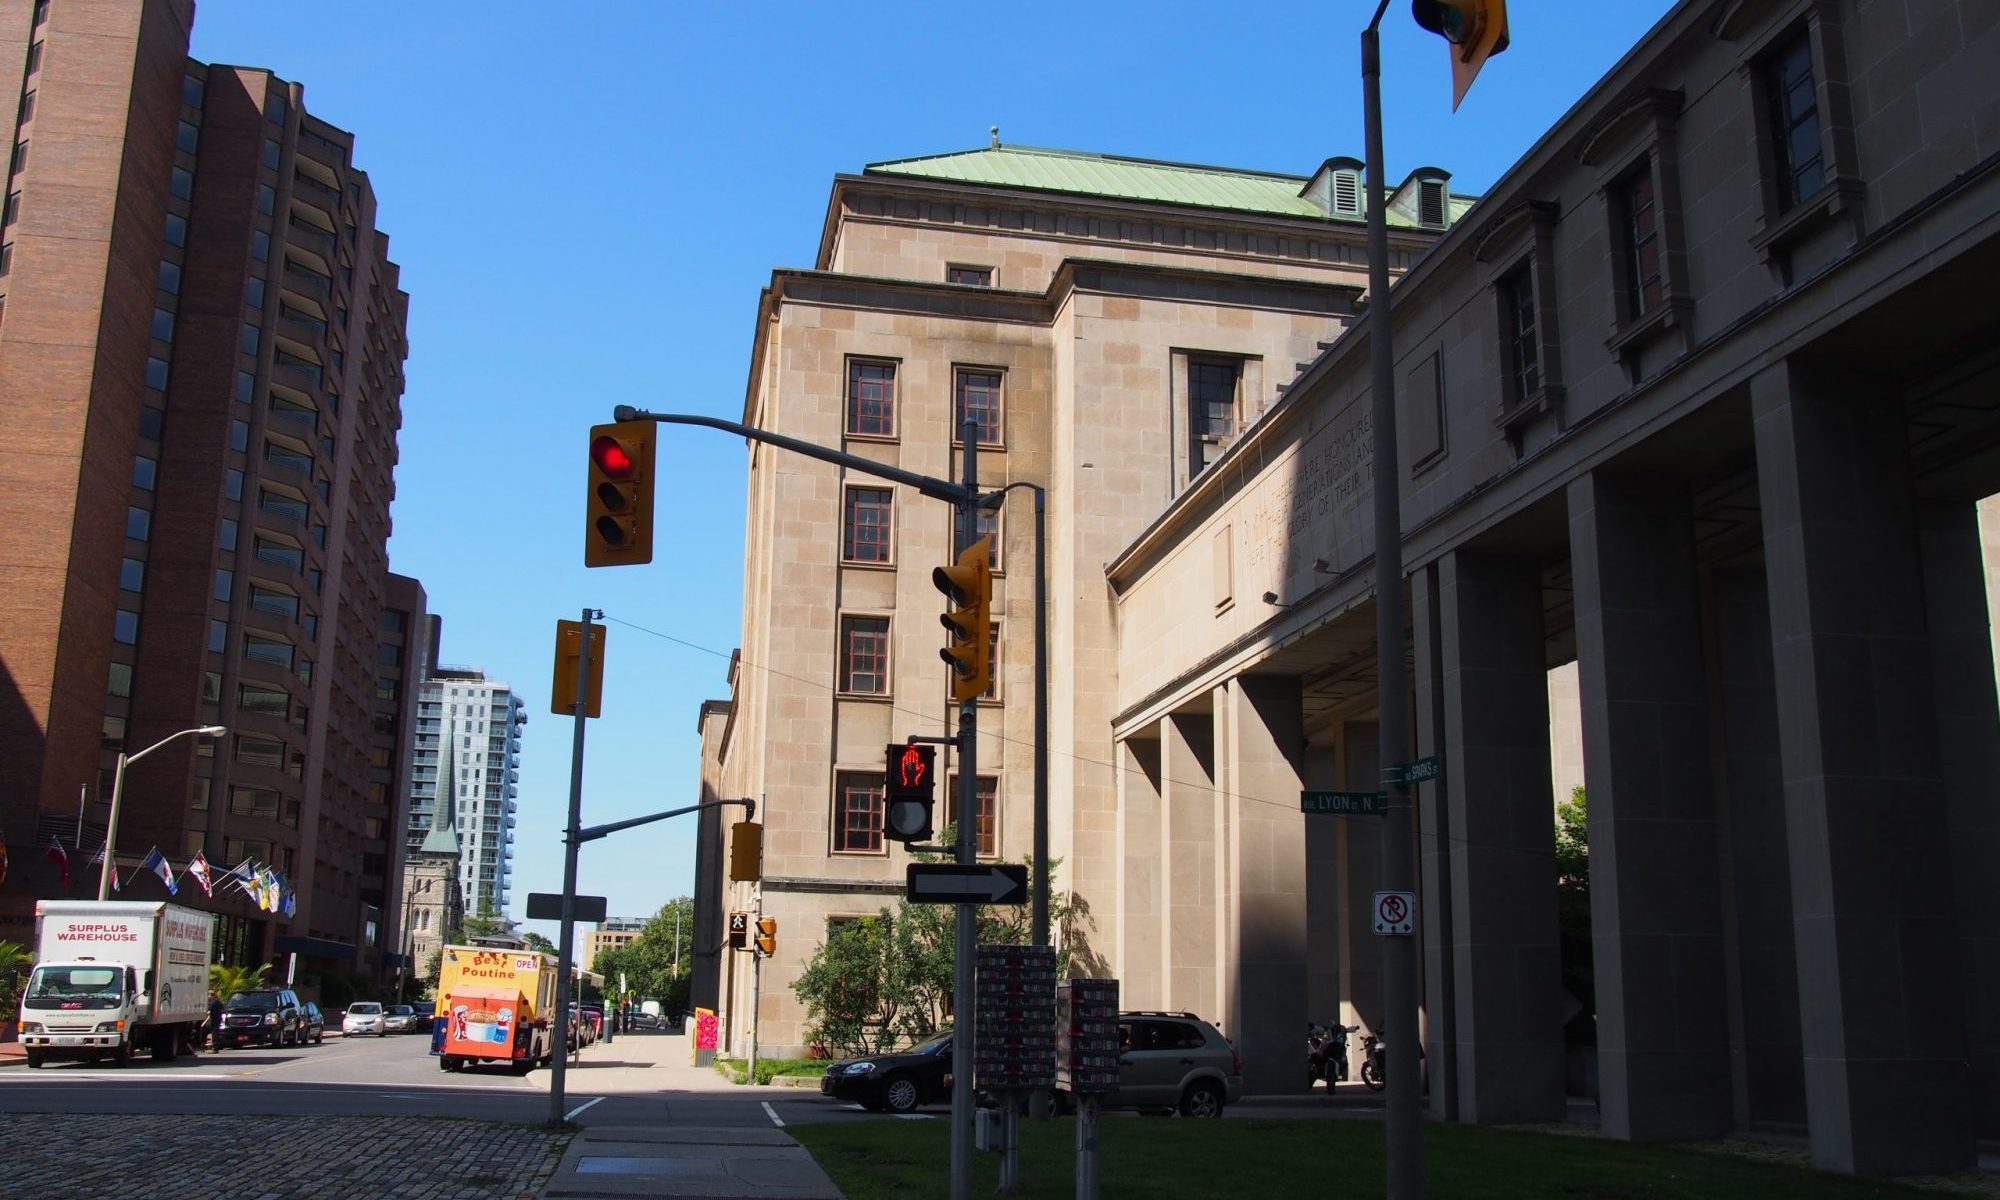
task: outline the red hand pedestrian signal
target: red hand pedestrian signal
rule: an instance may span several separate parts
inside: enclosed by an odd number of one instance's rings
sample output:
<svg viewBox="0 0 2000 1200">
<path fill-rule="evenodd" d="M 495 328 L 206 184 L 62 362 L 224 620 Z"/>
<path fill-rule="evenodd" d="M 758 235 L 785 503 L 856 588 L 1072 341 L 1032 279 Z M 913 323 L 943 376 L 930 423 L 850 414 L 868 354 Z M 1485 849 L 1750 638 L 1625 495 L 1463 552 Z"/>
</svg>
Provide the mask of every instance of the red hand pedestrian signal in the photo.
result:
<svg viewBox="0 0 2000 1200">
<path fill-rule="evenodd" d="M 891 745 L 887 747 L 884 831 L 888 839 L 906 842 L 919 842 L 931 837 L 934 799 L 935 746 L 911 742 L 905 745 Z"/>
</svg>

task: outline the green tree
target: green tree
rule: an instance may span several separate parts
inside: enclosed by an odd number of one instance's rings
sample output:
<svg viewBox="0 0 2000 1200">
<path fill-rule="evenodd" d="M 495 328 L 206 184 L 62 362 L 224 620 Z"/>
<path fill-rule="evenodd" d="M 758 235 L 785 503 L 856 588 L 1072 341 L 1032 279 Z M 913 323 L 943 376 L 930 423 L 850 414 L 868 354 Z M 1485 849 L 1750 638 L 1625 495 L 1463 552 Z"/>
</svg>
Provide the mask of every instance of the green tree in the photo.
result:
<svg viewBox="0 0 2000 1200">
<path fill-rule="evenodd" d="M 21 986 L 32 965 L 31 956 L 23 945 L 0 939 L 0 1022 L 12 1021 L 17 1017 Z"/>
<path fill-rule="evenodd" d="M 226 1000 L 240 991 L 253 990 L 267 986 L 270 964 L 264 963 L 253 967 L 218 964 L 211 965 L 209 973 L 210 988 L 221 999 Z"/>
<path fill-rule="evenodd" d="M 529 948 L 547 953 L 554 954 L 559 949 L 549 939 L 537 932 L 530 932 L 523 934 L 524 940 Z"/>
<path fill-rule="evenodd" d="M 1559 926 L 1560 961 L 1564 986 L 1583 1008 L 1570 1027 L 1572 1040 L 1594 1042 L 1594 977 L 1590 906 L 1589 858 L 1586 793 L 1582 785 L 1574 788 L 1570 799 L 1557 804 L 1555 848 Z"/>
<path fill-rule="evenodd" d="M 809 1042 L 832 1054 L 863 1054 L 927 1038 L 949 1024 L 954 984 L 955 948 L 955 906 L 896 902 L 871 917 L 834 926 L 791 986 L 807 1009 Z M 1030 941 L 1031 907 L 1027 906 L 981 906 L 975 914 L 979 944 L 1026 944 Z M 1071 966 L 1076 910 L 1069 896 L 1051 892 L 1050 922 L 1057 950 L 1058 978 L 1068 975 Z M 956 833 L 948 826 L 939 839 L 948 843 Z M 918 855 L 923 861 L 939 861 L 940 856 Z M 1051 860 L 1052 876 L 1061 860 Z"/>
<path fill-rule="evenodd" d="M 460 928 L 445 939 L 451 943 L 462 943 L 473 939 L 498 936 L 506 932 L 506 922 L 503 916 L 494 912 L 490 906 L 485 906 L 477 913 L 465 917 Z"/>
</svg>

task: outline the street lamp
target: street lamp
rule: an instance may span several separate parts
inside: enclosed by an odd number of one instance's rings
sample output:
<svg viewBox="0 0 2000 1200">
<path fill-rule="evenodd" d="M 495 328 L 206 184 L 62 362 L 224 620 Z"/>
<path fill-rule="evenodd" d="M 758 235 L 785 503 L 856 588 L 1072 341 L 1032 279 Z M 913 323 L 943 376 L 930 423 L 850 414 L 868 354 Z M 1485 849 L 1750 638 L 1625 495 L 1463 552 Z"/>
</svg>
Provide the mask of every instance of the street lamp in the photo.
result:
<svg viewBox="0 0 2000 1200">
<path fill-rule="evenodd" d="M 410 925 L 413 901 L 416 894 L 428 894 L 436 880 L 429 878 L 415 881 L 418 887 L 405 887 L 405 903 L 400 931 L 402 947 L 398 974 L 396 995 L 398 1004 L 406 1002 L 405 983 L 410 973 L 410 967 L 414 949 L 414 940 Z"/>
<path fill-rule="evenodd" d="M 97 900 L 102 901 L 108 899 L 122 796 L 123 779 L 128 763 L 135 762 L 177 738 L 192 735 L 215 737 L 227 732 L 226 726 L 208 725 L 179 731 L 164 738 L 136 754 L 120 753 L 116 764 L 110 810 L 104 847 L 104 861 L 102 866 Z"/>
</svg>

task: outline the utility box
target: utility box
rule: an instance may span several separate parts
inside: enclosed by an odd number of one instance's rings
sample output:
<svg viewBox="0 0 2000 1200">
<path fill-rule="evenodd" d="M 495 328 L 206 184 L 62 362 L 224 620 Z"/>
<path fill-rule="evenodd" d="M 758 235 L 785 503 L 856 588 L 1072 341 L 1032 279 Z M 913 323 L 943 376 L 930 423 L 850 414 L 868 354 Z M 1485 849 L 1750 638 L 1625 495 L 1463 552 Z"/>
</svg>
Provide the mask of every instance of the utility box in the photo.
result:
<svg viewBox="0 0 2000 1200">
<path fill-rule="evenodd" d="M 976 947 L 974 1075 L 979 1088 L 997 1091 L 1050 1088 L 1056 1081 L 1056 954 L 1051 946 L 983 945 Z"/>
<path fill-rule="evenodd" d="M 1115 979 L 1071 979 L 1057 986 L 1056 1088 L 1076 1094 L 1103 1094 L 1117 1091 L 1119 1084 L 1119 1050 L 1118 1039 L 1119 981 Z"/>
</svg>

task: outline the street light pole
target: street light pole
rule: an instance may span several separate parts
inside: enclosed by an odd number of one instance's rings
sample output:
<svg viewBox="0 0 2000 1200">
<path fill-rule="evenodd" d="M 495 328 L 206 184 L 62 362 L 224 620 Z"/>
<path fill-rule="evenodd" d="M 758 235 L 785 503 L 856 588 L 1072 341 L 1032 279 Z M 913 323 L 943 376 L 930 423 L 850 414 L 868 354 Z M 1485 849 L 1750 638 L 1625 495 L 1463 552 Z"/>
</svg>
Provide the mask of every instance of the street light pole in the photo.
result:
<svg viewBox="0 0 2000 1200">
<path fill-rule="evenodd" d="M 182 730 L 166 737 L 135 754 L 127 755 L 121 752 L 116 761 L 112 794 L 97 899 L 104 902 L 109 896 L 111 874 L 114 868 L 115 847 L 121 808 L 123 780 L 127 766 L 180 737 L 197 735 L 214 737 L 227 732 L 226 726 L 210 725 Z"/>
</svg>

